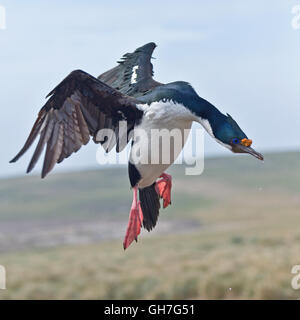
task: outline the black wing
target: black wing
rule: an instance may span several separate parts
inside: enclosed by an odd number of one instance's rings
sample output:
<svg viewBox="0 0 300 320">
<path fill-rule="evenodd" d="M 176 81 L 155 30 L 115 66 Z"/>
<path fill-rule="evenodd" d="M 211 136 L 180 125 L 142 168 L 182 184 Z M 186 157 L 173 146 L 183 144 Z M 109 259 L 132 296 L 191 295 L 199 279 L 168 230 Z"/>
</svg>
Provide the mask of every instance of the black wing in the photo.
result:
<svg viewBox="0 0 300 320">
<path fill-rule="evenodd" d="M 148 91 L 161 84 L 153 79 L 153 66 L 151 62 L 152 53 L 157 45 L 154 43 L 149 43 L 137 49 L 132 53 L 128 53 L 123 56 L 119 62 L 118 60 L 119 65 L 112 69 L 100 75 L 98 79 L 104 82 L 110 86 L 127 95 L 136 97 L 140 96 L 144 94 Z"/>
<path fill-rule="evenodd" d="M 100 141 L 97 135 L 101 129 L 113 129 L 115 133 L 118 133 L 119 127 L 119 123 L 126 121 L 127 125 L 126 143 L 121 147 L 124 148 L 128 141 L 128 134 L 133 128 L 135 123 L 143 116 L 143 112 L 136 108 L 136 100 L 119 92 L 86 73 L 77 69 L 71 73 L 48 95 L 49 99 L 39 112 L 38 117 L 24 146 L 14 159 L 10 162 L 16 162 L 29 148 L 40 133 L 40 138 L 30 163 L 27 170 L 27 174 L 33 169 L 41 154 L 46 144 L 47 145 L 42 172 L 42 179 L 52 170 L 56 163 L 60 163 L 67 158 L 73 153 L 78 151 L 82 146 L 87 144 L 92 136 L 95 142 L 104 143 L 111 139 L 107 136 Z M 106 151 L 109 151 L 117 142 L 117 151 L 120 151 L 118 139 L 117 141 L 106 143 Z"/>
</svg>

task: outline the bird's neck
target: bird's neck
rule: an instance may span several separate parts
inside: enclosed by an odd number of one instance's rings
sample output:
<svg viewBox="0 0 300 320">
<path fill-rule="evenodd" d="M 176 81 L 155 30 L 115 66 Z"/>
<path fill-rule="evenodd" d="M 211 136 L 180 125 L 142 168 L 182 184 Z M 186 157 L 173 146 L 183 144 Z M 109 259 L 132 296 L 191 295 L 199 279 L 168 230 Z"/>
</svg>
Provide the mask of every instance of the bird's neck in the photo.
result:
<svg viewBox="0 0 300 320">
<path fill-rule="evenodd" d="M 196 97 L 198 98 L 189 106 L 190 110 L 194 113 L 197 122 L 201 123 L 206 130 L 211 136 L 215 137 L 219 127 L 223 125 L 226 120 L 226 116 L 217 109 L 216 107 L 206 100 L 200 97 Z"/>
<path fill-rule="evenodd" d="M 222 113 L 213 105 L 204 99 L 200 97 L 197 100 L 197 107 L 191 109 L 195 115 L 196 119 L 194 120 L 201 124 L 211 137 L 212 137 L 220 144 L 229 149 L 231 149 L 231 146 L 224 143 L 218 138 L 218 131 L 226 122 L 227 116 Z"/>
</svg>

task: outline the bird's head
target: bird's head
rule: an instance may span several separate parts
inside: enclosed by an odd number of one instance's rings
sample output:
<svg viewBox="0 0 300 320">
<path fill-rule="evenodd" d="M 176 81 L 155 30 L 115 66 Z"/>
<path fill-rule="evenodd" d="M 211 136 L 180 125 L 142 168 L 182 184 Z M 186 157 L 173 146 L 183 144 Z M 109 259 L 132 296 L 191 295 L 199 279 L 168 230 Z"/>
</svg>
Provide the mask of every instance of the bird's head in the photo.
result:
<svg viewBox="0 0 300 320">
<path fill-rule="evenodd" d="M 260 160 L 264 160 L 263 156 L 252 148 L 251 149 L 252 140 L 248 138 L 233 118 L 228 114 L 224 118 L 224 119 L 215 129 L 214 135 L 218 142 L 225 145 L 230 150 L 235 153 L 247 153 L 255 157 Z"/>
</svg>

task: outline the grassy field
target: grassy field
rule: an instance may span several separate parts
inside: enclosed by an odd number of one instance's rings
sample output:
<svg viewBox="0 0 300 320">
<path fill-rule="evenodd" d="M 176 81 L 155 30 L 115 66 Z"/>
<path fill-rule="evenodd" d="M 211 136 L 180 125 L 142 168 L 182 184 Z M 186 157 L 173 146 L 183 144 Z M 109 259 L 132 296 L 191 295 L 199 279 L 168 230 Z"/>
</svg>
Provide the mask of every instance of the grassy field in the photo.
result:
<svg viewBox="0 0 300 320">
<path fill-rule="evenodd" d="M 0 299 L 149 299 L 153 298 L 170 299 L 243 299 L 300 299 L 300 292 L 291 288 L 292 266 L 300 263 L 300 153 L 293 152 L 285 154 L 266 154 L 265 164 L 248 157 L 206 159 L 204 173 L 200 176 L 185 176 L 183 167 L 173 167 L 174 187 L 172 206 L 161 212 L 160 221 L 154 233 L 143 232 L 138 243 L 134 243 L 126 252 L 122 248 L 122 239 L 126 228 L 128 211 L 131 203 L 131 194 L 125 168 L 90 171 L 72 174 L 54 174 L 44 181 L 36 177 L 0 180 L 0 264 L 5 266 L 7 271 L 7 290 L 0 290 Z"/>
</svg>

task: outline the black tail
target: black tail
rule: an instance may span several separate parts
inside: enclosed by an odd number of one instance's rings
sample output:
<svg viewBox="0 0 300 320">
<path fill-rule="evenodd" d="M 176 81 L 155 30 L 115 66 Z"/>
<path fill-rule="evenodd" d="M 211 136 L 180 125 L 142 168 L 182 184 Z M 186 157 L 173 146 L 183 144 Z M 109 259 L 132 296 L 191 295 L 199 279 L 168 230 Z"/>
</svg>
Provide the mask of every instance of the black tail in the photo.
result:
<svg viewBox="0 0 300 320">
<path fill-rule="evenodd" d="M 159 196 L 156 191 L 155 187 L 155 183 L 150 186 L 142 189 L 139 189 L 139 197 L 143 214 L 143 224 L 144 228 L 150 231 L 154 228 L 157 222 L 159 214 L 160 204 L 159 200 Z"/>
</svg>

